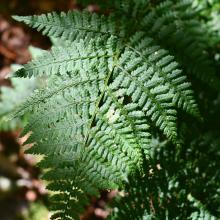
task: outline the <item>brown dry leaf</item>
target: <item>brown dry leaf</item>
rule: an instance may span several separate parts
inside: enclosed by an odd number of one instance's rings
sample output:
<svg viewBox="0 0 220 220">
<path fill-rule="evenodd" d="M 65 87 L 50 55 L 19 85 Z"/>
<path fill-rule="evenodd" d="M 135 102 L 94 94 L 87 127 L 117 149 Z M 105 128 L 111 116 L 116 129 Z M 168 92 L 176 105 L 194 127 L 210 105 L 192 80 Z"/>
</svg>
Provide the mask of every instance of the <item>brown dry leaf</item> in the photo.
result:
<svg viewBox="0 0 220 220">
<path fill-rule="evenodd" d="M 1 36 L 0 53 L 1 53 L 6 57 L 9 59 L 21 64 L 24 63 L 25 63 L 30 60 L 31 57 L 29 51 L 28 52 L 28 47 L 30 40 L 29 36 L 26 35 L 23 30 L 19 27 L 11 27 L 3 31 Z"/>
</svg>

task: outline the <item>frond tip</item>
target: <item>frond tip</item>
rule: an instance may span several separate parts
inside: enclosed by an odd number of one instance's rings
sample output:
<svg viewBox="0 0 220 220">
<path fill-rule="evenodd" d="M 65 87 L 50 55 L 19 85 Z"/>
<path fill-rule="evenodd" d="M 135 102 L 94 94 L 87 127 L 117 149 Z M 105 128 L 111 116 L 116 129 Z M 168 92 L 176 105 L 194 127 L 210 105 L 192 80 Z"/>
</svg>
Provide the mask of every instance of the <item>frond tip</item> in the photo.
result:
<svg viewBox="0 0 220 220">
<path fill-rule="evenodd" d="M 49 13 L 45 15 L 23 16 L 12 16 L 16 21 L 23 22 L 29 26 L 35 28 L 39 31 L 42 31 L 42 34 L 51 37 L 60 38 L 64 40 L 68 40 L 72 42 L 72 41 L 82 39 L 90 40 L 91 39 L 106 36 L 104 37 L 115 36 L 124 36 L 122 27 L 121 29 L 122 23 L 120 22 L 116 23 L 116 20 L 113 15 L 108 17 L 101 15 L 101 16 L 97 14 L 86 11 L 80 12 L 74 11 L 70 11 L 67 13 L 63 12 L 59 14 L 55 12 Z"/>
</svg>

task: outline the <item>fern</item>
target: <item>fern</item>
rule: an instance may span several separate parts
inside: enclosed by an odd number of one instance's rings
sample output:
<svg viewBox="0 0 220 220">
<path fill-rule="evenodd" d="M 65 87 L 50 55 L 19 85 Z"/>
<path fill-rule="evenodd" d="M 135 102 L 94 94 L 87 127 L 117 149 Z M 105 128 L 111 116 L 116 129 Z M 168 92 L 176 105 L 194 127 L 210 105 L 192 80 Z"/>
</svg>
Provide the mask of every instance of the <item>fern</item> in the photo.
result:
<svg viewBox="0 0 220 220">
<path fill-rule="evenodd" d="M 218 152 L 219 142 L 219 132 L 205 133 L 191 142 L 190 147 L 184 145 L 177 149 L 173 149 L 173 146 L 166 142 L 160 142 L 157 138 L 153 138 L 150 144 L 152 148 L 151 156 L 152 160 L 146 161 L 144 167 L 145 171 L 144 175 L 139 172 L 134 175 L 129 177 L 129 181 L 111 205 L 113 212 L 109 219 L 196 219 L 210 219 L 217 220 L 219 215 L 220 196 L 219 193 L 219 181 L 220 177 L 218 169 L 219 165 L 219 156 Z M 212 205 L 209 203 L 212 199 Z M 209 161 L 212 157 L 212 162 Z"/>
<path fill-rule="evenodd" d="M 209 45 L 205 27 L 200 22 L 194 9 L 189 1 L 166 1 L 154 5 L 147 1 L 140 1 L 112 1 L 109 6 L 114 11 L 109 15 L 102 15 L 86 12 L 50 13 L 46 15 L 13 17 L 17 20 L 21 21 L 50 37 L 64 41 L 61 45 L 57 44 L 48 52 L 30 62 L 16 72 L 15 77 L 33 77 L 42 76 L 46 78 L 46 87 L 36 91 L 15 111 L 14 116 L 20 116 L 27 112 L 32 114 L 22 133 L 33 132 L 27 143 L 35 143 L 28 153 L 44 155 L 44 159 L 39 164 L 45 171 L 43 178 L 48 181 L 48 189 L 54 191 L 51 200 L 51 210 L 55 211 L 51 219 L 79 219 L 79 215 L 89 203 L 90 196 L 98 196 L 100 189 L 120 189 L 130 182 L 130 178 L 134 177 L 135 190 L 138 194 L 149 193 L 146 184 L 148 180 L 140 180 L 136 173 L 141 177 L 146 171 L 146 163 L 152 160 L 151 152 L 154 147 L 151 141 L 155 134 L 165 139 L 174 149 L 186 141 L 179 135 L 178 124 L 179 115 L 187 113 L 194 117 L 201 118 L 189 78 L 193 80 L 200 80 L 218 90 L 219 80 L 212 65 L 212 60 L 208 54 Z M 129 211 L 126 215 L 136 219 L 139 215 L 148 217 L 157 215 L 149 208 L 143 206 L 147 209 L 138 209 L 138 213 Z M 160 219 L 164 219 L 168 212 L 161 210 Z M 127 17 L 134 3 L 135 9 L 130 17 Z M 190 213 L 185 211 L 182 216 L 188 217 Z M 159 196 L 156 188 L 154 188 L 154 196 Z M 144 189 L 137 189 L 140 182 Z"/>
<path fill-rule="evenodd" d="M 175 55 L 177 59 L 182 65 L 188 74 L 194 74 L 197 78 L 213 87 L 218 90 L 220 85 L 219 79 L 216 77 L 212 62 L 208 55 L 207 51 L 209 44 L 208 35 L 206 35 L 207 30 L 194 16 L 195 12 L 191 10 L 191 5 L 190 1 L 186 0 L 187 1 L 181 1 L 179 4 L 175 5 L 170 1 L 166 1 L 160 4 L 146 15 L 143 20 L 141 24 L 143 28 L 148 30 L 148 33 L 158 40 L 165 48 L 169 48 L 170 52 Z M 171 6 L 174 9 L 170 12 L 168 11 Z M 168 39 L 165 42 L 164 39 Z M 155 22 L 156 18 L 158 20 Z M 207 71 L 209 73 L 207 76 Z"/>
</svg>

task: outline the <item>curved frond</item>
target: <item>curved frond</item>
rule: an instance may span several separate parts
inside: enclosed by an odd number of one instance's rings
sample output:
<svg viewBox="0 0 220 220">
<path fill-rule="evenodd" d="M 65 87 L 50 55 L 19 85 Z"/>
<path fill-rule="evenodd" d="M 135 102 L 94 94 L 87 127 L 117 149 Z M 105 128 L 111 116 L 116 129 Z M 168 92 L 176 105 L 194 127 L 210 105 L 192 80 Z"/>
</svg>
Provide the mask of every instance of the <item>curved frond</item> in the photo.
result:
<svg viewBox="0 0 220 220">
<path fill-rule="evenodd" d="M 146 0 L 121 0 L 109 2 L 114 14 L 106 11 L 104 15 L 87 12 L 71 12 L 58 14 L 54 12 L 44 15 L 14 17 L 50 37 L 56 38 L 58 43 L 49 51 L 34 59 L 17 72 L 14 76 L 25 77 L 44 76 L 46 85 L 41 90 L 37 90 L 22 104 L 16 110 L 14 115 L 20 116 L 27 112 L 31 114 L 23 133 L 33 132 L 27 142 L 35 145 L 28 150 L 29 153 L 45 155 L 43 159 L 39 164 L 45 171 L 44 177 L 48 182 L 48 188 L 56 193 L 51 198 L 54 219 L 78 219 L 80 215 L 88 204 L 92 196 L 98 196 L 101 189 L 119 189 L 124 187 L 130 193 L 122 199 L 122 208 L 115 216 L 122 219 L 140 219 L 144 218 L 153 219 L 174 219 L 176 215 L 171 207 L 174 203 L 181 207 L 181 201 L 188 205 L 186 194 L 178 204 L 176 195 L 184 192 L 175 188 L 179 182 L 173 174 L 156 168 L 157 158 L 162 158 L 165 166 L 170 169 L 170 165 L 163 153 L 170 156 L 174 165 L 179 165 L 178 178 L 184 178 L 182 167 L 183 158 L 177 164 L 176 157 L 182 155 L 172 152 L 182 150 L 180 143 L 185 143 L 185 139 L 178 128 L 183 124 L 178 119 L 187 113 L 200 118 L 199 110 L 195 100 L 190 80 L 193 82 L 198 79 L 216 88 L 220 85 L 208 52 L 209 43 L 203 27 L 197 17 L 197 11 L 192 8 L 192 1 L 164 1 L 160 3 Z M 151 139 L 155 135 L 164 139 L 164 151 L 159 151 L 158 155 L 152 155 L 152 150 L 156 148 Z M 191 215 L 183 209 L 178 211 L 185 220 Z M 154 166 L 155 176 L 151 173 L 150 166 Z M 164 186 L 158 185 L 164 177 Z M 192 120 L 192 117 L 187 117 L 186 123 Z M 163 208 L 169 205 L 169 213 Z M 134 201 L 141 201 L 136 205 Z M 196 97 L 200 100 L 200 94 Z M 165 146 L 170 148 L 166 151 Z"/>
</svg>

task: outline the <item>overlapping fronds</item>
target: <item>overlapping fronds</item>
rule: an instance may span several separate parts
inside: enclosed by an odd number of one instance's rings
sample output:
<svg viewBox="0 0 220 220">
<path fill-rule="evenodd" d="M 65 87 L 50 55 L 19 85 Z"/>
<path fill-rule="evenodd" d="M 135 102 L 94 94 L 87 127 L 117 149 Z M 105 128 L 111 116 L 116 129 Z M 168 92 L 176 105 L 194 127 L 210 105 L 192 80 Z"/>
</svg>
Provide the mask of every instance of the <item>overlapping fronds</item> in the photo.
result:
<svg viewBox="0 0 220 220">
<path fill-rule="evenodd" d="M 151 135 L 159 130 L 161 135 L 174 144 L 180 143 L 182 139 L 178 136 L 177 121 L 179 112 L 184 112 L 200 118 L 199 112 L 190 83 L 187 78 L 186 73 L 193 72 L 190 78 L 195 75 L 205 81 L 209 78 L 217 83 L 206 52 L 206 38 L 200 37 L 201 30 L 195 27 L 198 23 L 188 1 L 177 3 L 166 1 L 156 6 L 152 5 L 147 1 L 138 1 L 144 9 L 128 18 L 124 10 L 119 13 L 121 7 L 117 8 L 117 14 L 103 15 L 87 12 L 50 13 L 46 15 L 21 17 L 14 16 L 15 20 L 22 21 L 47 35 L 67 42 L 60 46 L 55 46 L 48 52 L 30 62 L 17 72 L 15 76 L 24 77 L 44 76 L 46 80 L 46 87 L 37 91 L 15 111 L 14 115 L 23 115 L 26 111 L 31 113 L 29 121 L 23 132 L 33 132 L 28 143 L 35 143 L 29 152 L 35 154 L 43 154 L 44 158 L 40 165 L 47 171 L 43 177 L 49 181 L 48 188 L 56 193 L 51 200 L 54 219 L 76 219 L 88 203 L 91 196 L 97 196 L 100 189 L 111 189 L 119 187 L 128 181 L 128 177 L 138 171 L 142 176 L 144 171 L 143 164 L 148 157 L 152 147 L 150 143 Z M 134 1 L 119 1 L 125 5 L 129 5 Z"/>
<path fill-rule="evenodd" d="M 196 11 L 192 10 L 192 1 L 188 0 L 180 1 L 176 4 L 171 1 L 166 1 L 161 3 L 150 11 L 143 19 L 140 25 L 151 36 L 169 50 L 171 54 L 175 56 L 176 58 L 184 68 L 189 75 L 195 75 L 197 79 L 201 80 L 203 83 L 208 84 L 215 89 L 219 90 L 220 86 L 220 82 L 218 77 L 216 75 L 212 60 L 209 57 L 207 50 L 209 46 L 209 41 L 208 28 L 206 29 L 204 25 L 197 19 L 196 15 Z"/>
<path fill-rule="evenodd" d="M 220 144 L 219 140 L 219 132 L 211 132 L 203 134 L 191 142 L 190 147 L 184 145 L 176 151 L 171 145 L 153 138 L 151 142 L 153 159 L 145 163 L 145 170 L 144 174 L 138 172 L 134 175 L 130 176 L 127 184 L 121 190 L 111 204 L 112 212 L 108 219 L 127 219 L 131 220 L 148 219 L 168 219 L 215 220 L 219 219 L 220 213 L 219 207 L 220 203 L 219 184 L 220 174 L 218 170 L 219 164 L 219 148 Z M 211 157 L 213 161 L 209 161 Z"/>
</svg>

